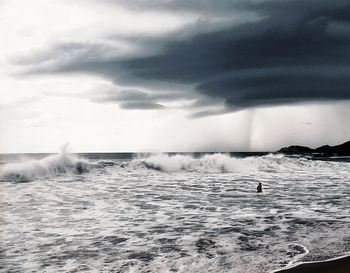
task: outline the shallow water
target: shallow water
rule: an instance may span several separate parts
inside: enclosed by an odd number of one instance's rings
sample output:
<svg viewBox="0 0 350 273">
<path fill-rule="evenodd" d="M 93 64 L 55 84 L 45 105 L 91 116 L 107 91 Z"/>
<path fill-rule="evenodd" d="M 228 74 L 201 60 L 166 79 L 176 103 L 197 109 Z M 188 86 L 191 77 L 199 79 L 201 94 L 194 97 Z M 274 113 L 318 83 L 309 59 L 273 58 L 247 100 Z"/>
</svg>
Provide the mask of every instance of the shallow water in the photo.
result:
<svg viewBox="0 0 350 273">
<path fill-rule="evenodd" d="M 259 273 L 271 271 L 297 261 L 323 260 L 350 252 L 350 189 L 349 162 L 317 161 L 301 158 L 288 158 L 278 155 L 236 158 L 232 156 L 219 154 L 196 157 L 180 155 L 173 156 L 161 155 L 129 158 L 123 155 L 100 154 L 96 155 L 85 155 L 83 159 L 70 155 L 59 155 L 54 159 L 32 160 L 6 155 L 1 155 L 0 188 L 0 227 L 0 267 L 1 272 L 239 272 Z M 264 191 L 260 194 L 256 193 L 257 182 L 262 182 Z"/>
</svg>

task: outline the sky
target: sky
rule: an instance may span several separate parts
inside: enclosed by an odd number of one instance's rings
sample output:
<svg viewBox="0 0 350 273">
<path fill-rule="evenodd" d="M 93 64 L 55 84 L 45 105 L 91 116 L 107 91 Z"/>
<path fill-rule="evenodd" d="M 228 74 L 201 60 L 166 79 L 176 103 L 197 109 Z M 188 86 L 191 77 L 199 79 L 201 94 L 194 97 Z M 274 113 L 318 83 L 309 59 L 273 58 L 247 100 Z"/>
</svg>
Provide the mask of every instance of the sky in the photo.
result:
<svg viewBox="0 0 350 273">
<path fill-rule="evenodd" d="M 296 0 L 98 0 L 25 0 L 0 0 L 0 152 L 56 152 L 67 142 L 73 152 L 150 152 L 173 151 L 191 152 L 198 151 L 274 151 L 284 146 L 295 144 L 316 147 L 325 144 L 338 144 L 350 140 L 350 1 Z"/>
</svg>

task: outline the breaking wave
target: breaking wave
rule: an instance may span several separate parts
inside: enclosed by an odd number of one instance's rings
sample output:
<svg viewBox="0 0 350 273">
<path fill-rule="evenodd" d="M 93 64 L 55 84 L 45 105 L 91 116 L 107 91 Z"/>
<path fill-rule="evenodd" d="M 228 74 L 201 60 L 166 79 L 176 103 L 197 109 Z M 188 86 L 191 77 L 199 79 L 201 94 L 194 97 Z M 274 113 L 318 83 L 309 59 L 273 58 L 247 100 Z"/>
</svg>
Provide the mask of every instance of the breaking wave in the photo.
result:
<svg viewBox="0 0 350 273">
<path fill-rule="evenodd" d="M 2 166 L 0 170 L 0 181 L 5 181 L 22 182 L 31 181 L 37 178 L 42 177 L 50 177 L 65 173 L 81 173 L 88 172 L 92 165 L 88 162 L 74 155 L 68 154 L 64 152 L 56 155 L 51 155 L 40 160 L 36 160 L 32 159 L 24 162 L 18 163 L 9 163 Z"/>
<path fill-rule="evenodd" d="M 117 157 L 111 160 L 107 159 L 102 159 L 95 161 L 81 158 L 76 155 L 67 153 L 63 151 L 59 154 L 51 155 L 39 160 L 31 159 L 22 160 L 22 162 L 5 164 L 0 167 L 0 181 L 6 181 L 21 182 L 30 181 L 44 177 L 50 177 L 66 173 L 75 174 L 85 173 L 93 169 L 114 169 L 119 170 L 127 168 L 131 171 L 145 168 L 165 172 L 187 172 L 210 173 L 243 173 L 266 172 L 279 172 L 307 170 L 311 169 L 315 171 L 319 168 L 329 167 L 330 162 L 312 160 L 302 157 L 296 157 L 292 158 L 284 156 L 280 154 L 270 154 L 265 156 L 233 157 L 228 154 L 219 153 L 213 154 L 205 154 L 200 157 L 195 157 L 191 155 L 176 154 L 176 155 L 161 154 L 149 155 L 140 155 L 136 158 L 132 160 L 124 160 Z"/>
<path fill-rule="evenodd" d="M 195 158 L 189 155 L 175 155 L 171 156 L 164 154 L 155 155 L 148 158 L 143 161 L 146 167 L 152 169 L 168 172 L 175 172 L 184 171 L 197 172 L 218 173 L 241 171 L 252 171 L 257 170 L 256 165 L 252 161 L 247 158 L 235 158 L 225 154 L 221 154 L 211 154 L 205 155 L 200 158 Z"/>
<path fill-rule="evenodd" d="M 94 165 L 98 167 L 102 167 L 101 168 L 108 166 L 114 166 L 117 164 L 114 161 L 110 160 L 98 160 Z"/>
<path fill-rule="evenodd" d="M 270 172 L 277 171 L 289 170 L 312 167 L 323 167 L 321 166 L 328 163 L 315 161 L 304 158 L 294 158 L 286 157 L 281 154 L 271 154 L 264 156 L 244 157 L 246 158 L 232 157 L 227 154 L 217 153 L 215 154 L 207 154 L 200 158 L 196 158 L 190 155 L 174 155 L 160 154 L 151 156 L 142 160 L 143 164 L 148 168 L 166 172 L 182 172 L 180 171 L 211 173 L 249 172 L 260 171 L 266 171 Z"/>
</svg>

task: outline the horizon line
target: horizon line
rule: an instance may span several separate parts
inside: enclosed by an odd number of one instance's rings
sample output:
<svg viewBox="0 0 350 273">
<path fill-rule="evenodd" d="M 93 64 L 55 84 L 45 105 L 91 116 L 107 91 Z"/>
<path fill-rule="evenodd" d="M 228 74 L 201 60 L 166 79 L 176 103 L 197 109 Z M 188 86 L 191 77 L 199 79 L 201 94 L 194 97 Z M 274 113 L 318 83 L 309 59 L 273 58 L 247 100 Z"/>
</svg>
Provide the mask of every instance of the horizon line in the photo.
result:
<svg viewBox="0 0 350 273">
<path fill-rule="evenodd" d="M 209 153 L 261 153 L 275 153 L 278 151 L 132 151 L 101 151 L 91 151 L 87 152 L 65 152 L 68 154 L 145 154 L 143 153 L 150 154 L 155 154 L 159 153 L 170 154 L 178 154 Z M 63 152 L 0 152 L 1 155 L 6 154 L 60 154 Z"/>
</svg>

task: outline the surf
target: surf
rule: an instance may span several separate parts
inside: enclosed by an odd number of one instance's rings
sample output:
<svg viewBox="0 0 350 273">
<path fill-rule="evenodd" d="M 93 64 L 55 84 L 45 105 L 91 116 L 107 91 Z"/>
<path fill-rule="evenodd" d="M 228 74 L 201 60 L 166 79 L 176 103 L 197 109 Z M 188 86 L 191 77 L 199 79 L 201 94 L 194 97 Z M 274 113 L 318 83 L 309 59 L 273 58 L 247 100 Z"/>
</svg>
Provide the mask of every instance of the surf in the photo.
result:
<svg viewBox="0 0 350 273">
<path fill-rule="evenodd" d="M 236 158 L 226 154 L 217 153 L 215 154 L 207 154 L 199 158 L 196 158 L 191 155 L 171 155 L 163 154 L 153 155 L 143 160 L 143 164 L 148 168 L 166 172 L 192 172 L 215 173 L 226 173 L 240 171 L 256 171 L 257 167 L 255 163 L 247 158 Z"/>
<path fill-rule="evenodd" d="M 83 173 L 88 172 L 92 165 L 87 161 L 75 155 L 69 154 L 65 152 L 61 152 L 60 154 L 51 155 L 39 160 L 33 159 L 25 159 L 21 162 L 15 163 L 8 163 L 0 167 L 0 181 L 23 182 L 31 181 L 41 177 L 51 177 L 67 173 L 74 173 L 79 174 Z"/>
<path fill-rule="evenodd" d="M 303 157 L 288 157 L 281 154 L 270 154 L 263 156 L 235 157 L 222 153 L 217 153 L 213 154 L 205 154 L 200 157 L 195 157 L 191 155 L 175 154 L 177 155 L 161 154 L 155 154 L 136 160 L 141 162 L 146 168 L 164 172 L 188 172 L 211 173 L 242 173 L 265 172 L 276 172 L 299 169 L 314 169 L 321 168 L 332 163 L 328 162 L 324 162 L 313 160 Z"/>
</svg>

